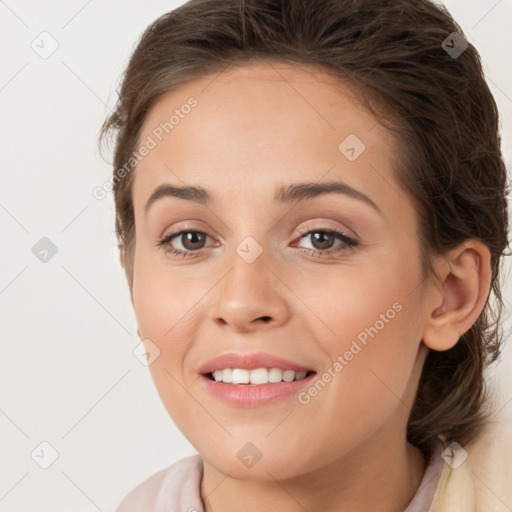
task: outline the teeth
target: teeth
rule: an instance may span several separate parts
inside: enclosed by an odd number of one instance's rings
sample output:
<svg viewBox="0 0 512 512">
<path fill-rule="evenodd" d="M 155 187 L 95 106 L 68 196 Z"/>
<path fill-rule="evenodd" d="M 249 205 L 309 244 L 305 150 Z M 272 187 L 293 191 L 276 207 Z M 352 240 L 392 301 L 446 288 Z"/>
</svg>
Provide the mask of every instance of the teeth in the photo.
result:
<svg viewBox="0 0 512 512">
<path fill-rule="evenodd" d="M 249 370 L 243 369 L 233 369 L 232 374 L 232 383 L 235 384 L 248 384 L 250 380 L 250 374 Z"/>
<path fill-rule="evenodd" d="M 251 384 L 265 384 L 269 382 L 268 377 L 269 371 L 265 368 L 258 368 L 260 369 L 256 369 L 249 371 L 247 371 L 249 375 L 249 379 Z"/>
<path fill-rule="evenodd" d="M 281 382 L 283 374 L 282 370 L 278 368 L 271 368 L 269 372 L 269 380 L 267 380 L 271 383 L 276 383 Z"/>
<path fill-rule="evenodd" d="M 249 384 L 257 385 L 271 383 L 277 383 L 282 381 L 289 382 L 305 378 L 307 372 L 296 372 L 292 370 L 284 370 L 277 368 L 260 368 L 251 370 L 243 369 L 236 369 L 227 368 L 213 371 L 213 377 L 215 381 L 220 382 L 236 384 Z"/>
</svg>

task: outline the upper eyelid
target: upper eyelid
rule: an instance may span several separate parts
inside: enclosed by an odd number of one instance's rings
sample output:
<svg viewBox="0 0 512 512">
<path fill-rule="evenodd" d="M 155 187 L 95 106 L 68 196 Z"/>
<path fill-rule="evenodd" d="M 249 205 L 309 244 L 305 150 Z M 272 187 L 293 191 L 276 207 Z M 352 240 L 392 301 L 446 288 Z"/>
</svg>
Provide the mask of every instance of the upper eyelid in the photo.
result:
<svg viewBox="0 0 512 512">
<path fill-rule="evenodd" d="M 294 228 L 296 233 L 302 236 L 309 234 L 316 231 L 321 232 L 339 232 L 344 235 L 351 238 L 356 238 L 346 232 L 348 231 L 342 228 L 324 226 L 316 227 L 307 225 L 300 229 Z M 191 232 L 200 233 L 212 238 L 208 233 L 200 229 L 194 228 L 189 228 L 185 227 L 171 232 L 166 235 L 163 235 L 159 238 L 172 238 L 176 237 L 185 233 Z"/>
<path fill-rule="evenodd" d="M 324 219 L 322 220 L 304 221 L 299 225 L 302 225 L 305 221 L 306 225 L 300 230 L 303 231 L 315 230 L 322 231 L 340 231 L 347 236 L 351 238 L 359 238 L 358 234 L 353 229 L 346 226 L 330 226 L 326 224 L 331 221 Z M 209 236 L 210 236 L 205 230 L 200 227 L 184 225 L 186 226 L 174 229 L 167 235 L 161 235 L 162 238 L 170 235 L 174 233 L 176 235 L 185 232 L 200 232 Z M 312 226 L 310 222 L 321 222 L 325 223 L 318 226 Z M 294 232 L 301 233 L 298 228 L 294 228 Z M 223 239 L 225 238 L 217 233 L 215 236 Z M 193 220 L 192 222 L 197 222 Z"/>
<path fill-rule="evenodd" d="M 296 228 L 296 231 L 301 234 L 308 234 L 312 232 L 319 231 L 323 231 L 327 232 L 331 231 L 340 233 L 349 238 L 355 238 L 353 239 L 359 238 L 355 234 L 351 234 L 348 229 L 339 226 L 335 227 L 325 226 L 327 225 L 319 226 L 312 226 L 308 224 L 300 229 Z"/>
</svg>

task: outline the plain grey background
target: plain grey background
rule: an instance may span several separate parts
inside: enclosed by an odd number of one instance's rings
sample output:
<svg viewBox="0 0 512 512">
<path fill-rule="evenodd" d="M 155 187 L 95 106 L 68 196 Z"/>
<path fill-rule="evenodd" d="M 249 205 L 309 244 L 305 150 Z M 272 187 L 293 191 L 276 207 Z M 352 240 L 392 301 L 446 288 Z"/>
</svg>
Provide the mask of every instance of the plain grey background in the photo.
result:
<svg viewBox="0 0 512 512">
<path fill-rule="evenodd" d="M 0 0 L 0 93 L 1 165 L 0 214 L 2 230 L 0 285 L 2 339 L 0 359 L 0 440 L 1 446 L 0 511 L 112 511 L 132 488 L 155 472 L 196 451 L 174 425 L 160 401 L 147 368 L 132 354 L 139 341 L 124 273 L 120 267 L 114 231 L 113 195 L 97 201 L 91 191 L 111 179 L 111 169 L 100 157 L 96 142 L 101 124 L 116 98 L 115 88 L 136 41 L 146 26 L 159 16 L 185 2 L 179 1 L 115 2 L 111 0 L 26 1 Z M 488 82 L 501 112 L 504 156 L 510 169 L 512 152 L 512 32 L 512 0 L 448 0 L 444 2 L 482 56 Z M 511 351 L 506 347 L 502 362 L 489 373 L 489 383 L 496 387 L 503 415 L 512 416 Z M 508 311 L 512 306 L 512 289 L 505 290 Z"/>
</svg>

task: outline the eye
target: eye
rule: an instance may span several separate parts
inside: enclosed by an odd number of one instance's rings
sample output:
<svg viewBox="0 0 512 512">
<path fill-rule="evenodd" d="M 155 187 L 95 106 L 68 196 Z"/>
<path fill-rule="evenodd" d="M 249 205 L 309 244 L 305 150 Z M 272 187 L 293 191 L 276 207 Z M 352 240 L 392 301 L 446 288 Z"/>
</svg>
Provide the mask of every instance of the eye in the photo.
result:
<svg viewBox="0 0 512 512">
<path fill-rule="evenodd" d="M 346 235 L 342 231 L 334 229 L 327 229 L 318 228 L 312 229 L 306 227 L 298 230 L 302 235 L 300 241 L 314 235 L 312 238 L 313 249 L 305 248 L 301 248 L 302 251 L 312 255 L 327 255 L 350 250 L 358 245 L 357 241 Z M 191 257 L 205 247 L 206 238 L 211 238 L 203 232 L 192 230 L 182 230 L 177 232 L 171 233 L 159 239 L 156 245 L 162 248 L 168 254 L 175 256 L 184 258 Z M 183 248 L 178 248 L 174 247 L 173 239 L 177 239 L 181 244 Z M 333 247 L 333 244 L 337 238 L 341 243 Z"/>
<path fill-rule="evenodd" d="M 163 237 L 158 240 L 157 245 L 158 246 L 163 248 L 165 252 L 176 256 L 189 257 L 191 252 L 197 252 L 204 247 L 205 240 L 210 237 L 203 232 L 190 230 L 183 230 L 178 232 L 172 233 Z M 178 248 L 178 250 L 171 245 L 172 240 L 176 238 L 181 242 L 183 249 Z"/>
<path fill-rule="evenodd" d="M 349 250 L 357 246 L 358 242 L 341 231 L 334 229 L 328 229 L 318 228 L 312 229 L 306 226 L 305 228 L 298 230 L 302 235 L 300 240 L 311 238 L 313 249 L 305 248 L 306 252 L 316 255 L 322 255 L 335 253 Z M 340 240 L 340 244 L 333 247 L 333 244 L 336 239 Z"/>
</svg>

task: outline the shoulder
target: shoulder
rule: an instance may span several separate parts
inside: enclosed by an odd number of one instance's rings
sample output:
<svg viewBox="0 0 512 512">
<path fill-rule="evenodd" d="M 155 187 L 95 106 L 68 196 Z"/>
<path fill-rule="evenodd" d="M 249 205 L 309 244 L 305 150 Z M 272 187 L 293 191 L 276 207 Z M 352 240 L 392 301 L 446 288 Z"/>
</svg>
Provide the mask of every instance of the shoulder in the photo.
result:
<svg viewBox="0 0 512 512">
<path fill-rule="evenodd" d="M 167 468 L 154 474 L 135 487 L 122 501 L 114 512 L 139 512 L 143 510 L 147 512 L 169 512 L 180 511 L 203 512 L 203 507 L 200 495 L 200 486 L 203 465 L 201 456 L 197 454 L 177 461 Z"/>
<path fill-rule="evenodd" d="M 466 446 L 461 446 L 455 443 L 446 443 L 446 448 L 443 453 L 444 462 L 441 477 L 429 512 L 448 512 L 454 510 L 474 512 L 511 510 L 512 504 L 512 487 L 510 483 L 510 476 L 512 472 L 512 420 L 502 419 L 489 422 L 479 436 Z"/>
<path fill-rule="evenodd" d="M 511 484 L 512 466 L 512 419 L 506 420 L 493 421 L 488 424 L 483 432 L 482 436 L 468 446 L 468 450 L 475 489 L 476 509 L 488 511 L 508 510 L 512 509 L 512 488 Z"/>
</svg>

